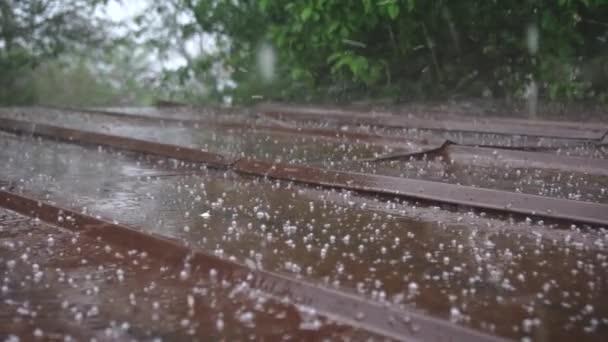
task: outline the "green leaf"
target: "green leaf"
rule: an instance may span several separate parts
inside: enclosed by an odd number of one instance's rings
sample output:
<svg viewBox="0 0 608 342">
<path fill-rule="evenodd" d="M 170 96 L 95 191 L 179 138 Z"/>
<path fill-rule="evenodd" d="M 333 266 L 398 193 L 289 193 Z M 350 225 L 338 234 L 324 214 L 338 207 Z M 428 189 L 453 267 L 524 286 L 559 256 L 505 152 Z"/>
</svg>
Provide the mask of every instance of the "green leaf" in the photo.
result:
<svg viewBox="0 0 608 342">
<path fill-rule="evenodd" d="M 389 16 L 392 19 L 396 19 L 399 14 L 399 8 L 396 4 L 392 4 L 387 7 L 387 8 Z"/>
<path fill-rule="evenodd" d="M 364 9 L 364 13 L 369 14 L 371 12 L 372 4 L 372 0 L 363 0 Z"/>
<path fill-rule="evenodd" d="M 327 33 L 331 34 L 336 30 L 339 28 L 340 24 L 338 21 L 333 21 L 329 26 L 327 29 Z"/>
<path fill-rule="evenodd" d="M 300 17 L 302 21 L 306 21 L 310 18 L 313 13 L 313 9 L 311 7 L 307 7 L 301 12 Z"/>
<path fill-rule="evenodd" d="M 411 12 L 414 10 L 415 6 L 415 0 L 408 0 L 407 5 L 408 11 Z"/>
<path fill-rule="evenodd" d="M 337 59 L 343 56 L 345 54 L 342 52 L 337 52 L 333 53 L 327 58 L 327 62 L 330 63 L 331 63 Z"/>
<path fill-rule="evenodd" d="M 269 2 L 269 0 L 259 0 L 258 2 L 260 9 L 264 11 L 268 8 Z"/>
</svg>

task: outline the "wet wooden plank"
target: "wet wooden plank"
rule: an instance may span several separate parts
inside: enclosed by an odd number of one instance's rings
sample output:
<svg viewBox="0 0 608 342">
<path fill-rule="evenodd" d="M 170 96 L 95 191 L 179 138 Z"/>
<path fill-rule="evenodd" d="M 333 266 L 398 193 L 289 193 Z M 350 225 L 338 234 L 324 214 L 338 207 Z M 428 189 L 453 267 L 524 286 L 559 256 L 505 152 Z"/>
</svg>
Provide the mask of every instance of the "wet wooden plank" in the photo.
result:
<svg viewBox="0 0 608 342">
<path fill-rule="evenodd" d="M 194 269 L 206 271 L 213 269 L 217 271 L 218 276 L 223 278 L 248 280 L 252 287 L 263 291 L 278 299 L 286 297 L 293 302 L 315 308 L 320 314 L 347 325 L 392 339 L 406 341 L 419 339 L 426 341 L 502 341 L 502 338 L 475 331 L 446 321 L 433 318 L 412 310 L 407 311 L 390 305 L 369 301 L 344 291 L 333 290 L 272 272 L 255 269 L 197 250 L 192 250 L 182 244 L 163 237 L 142 232 L 143 229 L 137 229 L 84 214 L 81 211 L 57 206 L 26 195 L 0 190 L 0 206 L 31 217 L 94 237 L 98 237 L 105 241 L 128 248 L 146 252 L 155 257 L 161 258 L 170 263 L 189 262 Z M 60 216 L 70 219 L 56 220 Z"/>
<path fill-rule="evenodd" d="M 380 112 L 337 111 L 311 108 L 303 108 L 284 106 L 262 106 L 259 110 L 266 115 L 277 118 L 289 118 L 299 120 L 326 121 L 333 121 L 343 124 L 359 124 L 382 127 L 407 128 L 446 131 L 453 131 L 477 133 L 545 137 L 565 139 L 601 141 L 608 134 L 608 128 L 601 125 L 595 128 L 589 127 L 577 127 L 571 124 L 546 122 L 535 123 L 503 120 L 493 121 L 472 119 L 466 120 L 458 120 L 447 118 L 442 120 L 392 115 Z"/>
<path fill-rule="evenodd" d="M 395 195 L 442 203 L 454 204 L 509 213 L 520 214 L 594 225 L 608 226 L 608 205 L 538 196 L 490 189 L 469 187 L 439 182 L 331 170 L 301 165 L 274 163 L 243 158 L 236 160 L 217 154 L 205 151 L 105 134 L 69 129 L 47 125 L 33 124 L 16 120 L 0 119 L 0 129 L 57 138 L 73 142 L 109 146 L 138 152 L 154 154 L 191 162 L 207 163 L 212 166 L 232 169 L 238 173 L 251 174 L 263 177 L 270 177 L 312 184 L 374 193 Z"/>
</svg>

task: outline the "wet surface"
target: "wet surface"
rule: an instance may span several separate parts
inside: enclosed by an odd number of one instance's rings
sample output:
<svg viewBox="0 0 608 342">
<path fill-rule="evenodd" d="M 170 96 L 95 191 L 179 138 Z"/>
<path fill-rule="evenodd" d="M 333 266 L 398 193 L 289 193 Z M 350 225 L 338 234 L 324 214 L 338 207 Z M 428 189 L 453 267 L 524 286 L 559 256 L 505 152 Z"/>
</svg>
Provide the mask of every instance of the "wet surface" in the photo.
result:
<svg viewBox="0 0 608 342">
<path fill-rule="evenodd" d="M 521 218 L 497 217 L 456 207 L 436 207 L 399 200 L 358 195 L 350 192 L 317 189 L 284 182 L 237 176 L 232 173 L 189 168 L 168 161 L 152 160 L 133 154 L 112 152 L 3 134 L 0 159 L 8 162 L 0 166 L 0 179 L 11 182 L 11 191 L 25 191 L 44 199 L 137 226 L 177 239 L 189 245 L 250 266 L 279 272 L 347 291 L 381 302 L 388 301 L 406 307 L 415 307 L 434 316 L 502 336 L 551 341 L 579 338 L 601 341 L 608 336 L 608 303 L 606 281 L 608 231 L 602 228 L 588 228 L 572 225 L 556 226 Z"/>
<path fill-rule="evenodd" d="M 184 277 L 184 264 L 171 264 L 140 251 L 107 244 L 85 235 L 73 233 L 0 208 L 0 272 L 2 279 L 0 298 L 0 336 L 4 341 L 18 338 L 22 340 L 90 340 L 198 340 L 221 339 L 226 340 L 259 338 L 276 340 L 361 339 L 380 339 L 380 337 L 329 321 L 309 308 L 282 303 L 248 287 L 246 281 L 229 281 L 208 272 L 191 271 Z"/>
<path fill-rule="evenodd" d="M 12 131 L 93 146 L 103 146 L 164 157 L 174 158 L 186 162 L 202 163 L 225 170 L 232 170 L 239 174 L 297 182 L 301 184 L 305 184 L 411 198 L 439 203 L 447 203 L 502 212 L 521 214 L 580 223 L 604 226 L 608 224 L 608 211 L 605 205 L 597 203 L 590 203 L 488 189 L 431 181 L 340 171 L 303 165 L 269 162 L 244 158 L 236 159 L 208 152 L 176 145 L 169 145 L 117 136 L 12 120 L 8 119 L 0 119 L 0 124 L 3 130 Z"/>
<path fill-rule="evenodd" d="M 516 167 L 499 163 L 495 166 L 493 161 L 484 164 L 483 158 L 476 158 L 469 155 L 451 162 L 443 158 L 428 158 L 431 160 L 390 160 L 377 162 L 357 163 L 346 163 L 339 165 L 338 169 L 347 170 L 379 175 L 434 181 L 483 188 L 497 189 L 513 192 L 598 203 L 608 203 L 608 176 L 589 175 L 581 172 L 571 172 L 544 168 Z"/>
<path fill-rule="evenodd" d="M 564 139 L 557 137 L 546 137 L 530 136 L 522 134 L 497 134 L 489 132 L 451 131 L 418 128 L 383 127 L 375 125 L 375 117 L 379 115 L 378 120 L 382 119 L 386 114 L 371 113 L 365 114 L 365 122 L 360 122 L 351 119 L 345 115 L 338 120 L 333 120 L 317 113 L 309 119 L 297 120 L 288 115 L 279 117 L 284 122 L 294 126 L 311 127 L 320 127 L 328 129 L 337 129 L 345 131 L 360 132 L 382 136 L 406 138 L 410 141 L 428 142 L 432 144 L 439 144 L 446 139 L 459 144 L 477 146 L 485 146 L 509 148 L 516 148 L 534 151 L 541 151 L 563 155 L 608 159 L 608 148 L 600 141 L 602 130 L 590 140 L 586 139 Z M 586 127 L 585 125 L 569 122 L 560 122 L 559 125 L 565 125 L 569 128 L 573 125 Z M 603 125 L 599 124 L 597 127 L 590 125 L 592 130 L 596 130 Z M 259 115 L 266 117 L 265 112 L 260 110 Z M 520 124 L 525 120 L 515 120 Z M 465 123 L 473 119 L 468 118 Z M 435 122 L 440 118 L 434 118 Z M 407 117 L 399 119 L 405 120 Z"/>
<path fill-rule="evenodd" d="M 237 157 L 248 156 L 267 160 L 330 165 L 341 162 L 374 157 L 394 151 L 394 147 L 384 147 L 363 143 L 347 143 L 321 137 L 258 132 L 247 129 L 220 129 L 216 127 L 207 128 L 203 125 L 188 123 L 190 124 L 161 123 L 154 121 L 145 121 L 134 119 L 118 119 L 102 115 L 46 109 L 10 110 L 5 109 L 1 115 L 6 118 L 10 118 L 88 131 L 104 133 L 206 150 L 212 152 L 220 152 Z"/>
<path fill-rule="evenodd" d="M 446 132 L 473 132 L 514 136 L 543 137 L 584 140 L 592 140 L 599 141 L 603 139 L 608 131 L 608 125 L 602 124 L 581 124 L 574 122 L 543 121 L 499 118 L 491 118 L 464 116 L 456 117 L 449 115 L 417 115 L 379 111 L 359 111 L 329 110 L 322 108 L 273 105 L 259 107 L 260 111 L 267 115 L 279 118 L 287 118 L 302 121 L 315 121 L 334 122 L 340 124 L 371 125 L 379 127 L 418 129 Z"/>
<path fill-rule="evenodd" d="M 244 156 L 273 161 L 314 165 L 340 170 L 435 181 L 568 199 L 606 203 L 608 182 L 603 164 L 596 167 L 601 175 L 583 172 L 603 160 L 568 159 L 570 154 L 604 158 L 604 148 L 573 144 L 551 149 L 545 149 L 540 154 L 550 161 L 544 161 L 533 152 L 523 152 L 482 148 L 477 150 L 473 148 L 462 147 L 439 160 L 432 158 L 427 161 L 395 161 L 376 163 L 364 162 L 371 159 L 396 153 L 410 153 L 424 148 L 421 143 L 438 140 L 438 135 L 430 136 L 422 130 L 408 133 L 405 143 L 396 148 L 389 146 L 383 148 L 376 144 L 365 143 L 355 139 L 339 140 L 316 136 L 296 135 L 278 130 L 270 132 L 261 130 L 253 131 L 247 128 L 229 129 L 225 127 L 204 128 L 198 123 L 163 123 L 122 115 L 118 118 L 106 115 L 49 109 L 5 110 L 4 116 L 44 123 L 59 124 L 63 126 L 138 138 L 219 152 L 236 158 Z M 532 144 L 530 137 L 520 137 L 490 136 L 488 140 L 500 145 L 501 137 L 507 146 Z M 565 160 L 558 166 L 549 160 L 552 153 Z M 556 140 L 545 139 L 535 146 L 555 146 Z M 138 115 L 151 110 L 143 107 L 140 111 L 131 110 L 132 114 Z M 354 129 L 335 128 L 352 135 L 357 133 Z M 452 137 L 459 141 L 466 140 L 461 132 Z M 484 143 L 477 137 L 475 141 Z M 517 155 L 508 157 L 509 153 Z M 124 112 L 130 113 L 127 107 Z M 483 156 L 479 150 L 485 151 Z"/>
<path fill-rule="evenodd" d="M 173 106 L 151 107 L 123 107 L 92 107 L 86 108 L 92 111 L 115 113 L 122 113 L 135 116 L 143 116 L 153 118 L 167 119 L 192 120 L 209 119 L 220 116 L 224 118 L 243 118 L 249 116 L 249 110 L 246 108 L 224 107 L 218 106 L 213 107 L 209 106 L 205 107 L 197 106 Z"/>
</svg>

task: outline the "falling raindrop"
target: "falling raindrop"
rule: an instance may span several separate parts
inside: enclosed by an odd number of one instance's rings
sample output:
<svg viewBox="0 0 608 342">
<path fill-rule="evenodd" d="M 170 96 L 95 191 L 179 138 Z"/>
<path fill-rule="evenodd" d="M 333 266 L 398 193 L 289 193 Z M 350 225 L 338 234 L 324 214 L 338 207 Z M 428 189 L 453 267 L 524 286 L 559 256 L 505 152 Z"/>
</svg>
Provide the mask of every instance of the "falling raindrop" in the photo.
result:
<svg viewBox="0 0 608 342">
<path fill-rule="evenodd" d="M 262 78 L 265 82 L 271 82 L 275 77 L 276 53 L 272 46 L 267 43 L 262 43 L 258 49 L 256 54 L 258 70 Z"/>
</svg>

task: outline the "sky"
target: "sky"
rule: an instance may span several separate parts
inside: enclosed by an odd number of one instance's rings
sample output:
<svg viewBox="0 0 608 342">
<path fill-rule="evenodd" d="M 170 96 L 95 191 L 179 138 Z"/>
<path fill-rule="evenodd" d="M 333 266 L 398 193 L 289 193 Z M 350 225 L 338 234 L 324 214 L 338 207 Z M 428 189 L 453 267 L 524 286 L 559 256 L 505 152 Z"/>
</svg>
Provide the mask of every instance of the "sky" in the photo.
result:
<svg viewBox="0 0 608 342">
<path fill-rule="evenodd" d="M 125 0 L 121 1 L 115 0 L 110 0 L 106 6 L 101 10 L 105 13 L 100 14 L 106 17 L 116 21 L 120 21 L 132 18 L 134 16 L 143 10 L 149 2 L 149 0 Z"/>
<path fill-rule="evenodd" d="M 142 13 L 149 6 L 156 0 L 111 0 L 96 12 L 102 18 L 109 19 L 115 22 L 124 22 L 129 25 L 117 29 L 116 34 L 121 35 L 128 33 L 129 28 L 136 29 L 135 23 L 129 23 L 134 17 Z M 151 70 L 155 71 L 170 70 L 174 70 L 187 65 L 187 61 L 176 47 L 173 51 L 167 51 L 166 56 L 161 57 L 156 54 L 150 54 L 147 59 L 149 60 Z M 184 45 L 187 53 L 192 57 L 198 56 L 203 53 L 211 53 L 217 50 L 216 39 L 214 35 L 206 33 L 202 33 L 182 42 L 177 42 Z M 267 51 L 265 50 L 260 52 L 264 62 L 269 61 L 272 63 L 261 63 L 260 67 L 263 67 L 263 71 L 271 78 L 274 72 L 274 55 L 272 50 Z M 227 86 L 235 86 L 223 68 L 220 67 L 214 72 L 219 76 L 217 86 L 221 89 Z M 183 12 L 177 19 L 179 23 L 185 23 L 194 21 L 195 19 Z M 150 18 L 155 18 L 153 10 Z M 162 27 L 159 20 L 158 25 Z"/>
<path fill-rule="evenodd" d="M 154 0 L 110 0 L 108 3 L 97 10 L 97 14 L 99 17 L 109 19 L 115 22 L 124 22 L 128 24 L 127 27 L 116 28 L 116 33 L 119 35 L 127 33 L 130 27 L 133 31 L 136 27 L 131 21 L 136 16 L 146 9 Z M 159 59 L 158 56 L 149 56 L 152 69 L 159 71 L 162 69 L 176 69 L 186 64 L 186 60 L 176 53 L 168 53 L 167 58 L 162 60 Z"/>
</svg>

